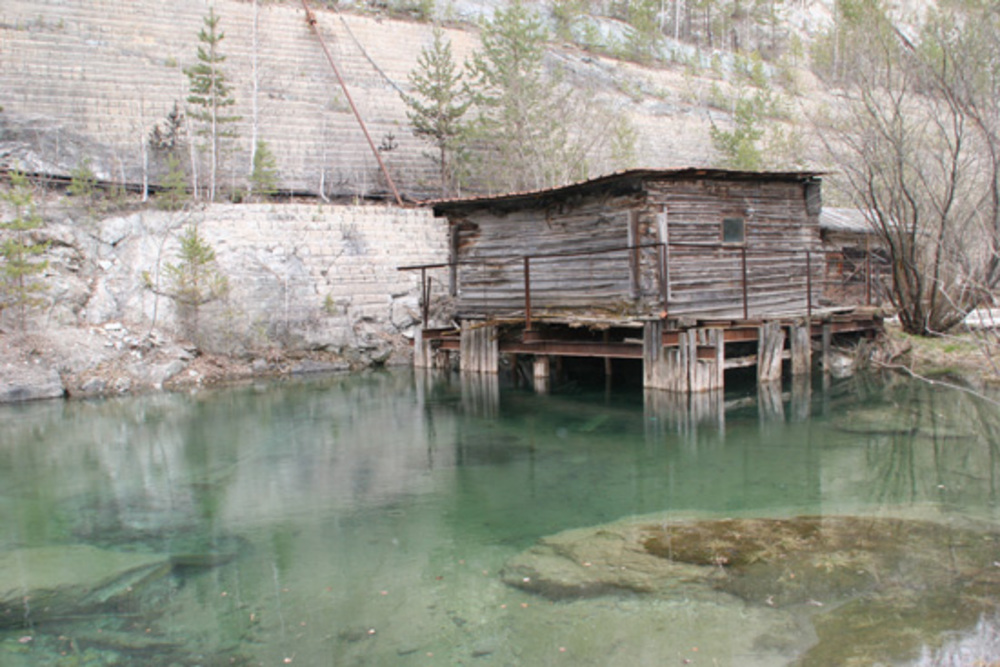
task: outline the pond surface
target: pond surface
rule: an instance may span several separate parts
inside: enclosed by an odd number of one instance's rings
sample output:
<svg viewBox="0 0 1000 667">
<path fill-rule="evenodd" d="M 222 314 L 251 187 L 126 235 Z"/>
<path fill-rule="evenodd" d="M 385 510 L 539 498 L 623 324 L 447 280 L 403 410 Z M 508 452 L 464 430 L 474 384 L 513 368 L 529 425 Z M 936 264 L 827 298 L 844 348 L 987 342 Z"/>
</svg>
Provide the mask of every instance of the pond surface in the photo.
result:
<svg viewBox="0 0 1000 667">
<path fill-rule="evenodd" d="M 950 656 L 985 656 L 998 647 L 992 568 L 999 571 L 1000 409 L 973 396 L 894 378 L 860 378 L 760 397 L 748 388 L 694 401 L 638 391 L 558 387 L 548 396 L 497 386 L 492 380 L 397 371 L 98 401 L 48 402 L 0 408 L 0 571 L 0 665 L 202 665 L 615 665 L 946 664 Z M 823 516 L 855 531 L 858 519 L 899 527 L 901 535 L 949 533 L 942 558 L 904 558 L 910 547 L 894 544 L 889 556 L 837 552 L 798 568 L 858 568 L 849 592 L 825 582 L 807 594 L 786 595 L 789 573 L 775 570 L 788 551 L 769 549 L 770 536 L 754 535 L 752 557 L 786 588 L 758 590 L 760 581 L 721 586 L 739 564 L 713 543 L 677 567 L 704 568 L 704 586 L 687 577 L 684 586 L 587 588 L 588 595 L 548 596 L 509 579 L 537 543 L 581 528 L 604 538 L 637 521 L 682 527 L 657 534 L 658 558 L 671 535 L 745 531 L 748 524 L 713 520 L 789 519 L 804 517 L 813 536 Z M 848 612 L 859 603 L 905 621 L 906 628 L 872 625 L 877 658 L 849 647 L 866 625 Z M 926 575 L 920 568 L 958 553 L 947 577 Z M 828 542 L 845 549 L 843 536 L 810 541 L 809 559 Z M 797 523 L 760 523 L 788 533 Z M 885 609 L 905 597 L 906 614 Z"/>
</svg>

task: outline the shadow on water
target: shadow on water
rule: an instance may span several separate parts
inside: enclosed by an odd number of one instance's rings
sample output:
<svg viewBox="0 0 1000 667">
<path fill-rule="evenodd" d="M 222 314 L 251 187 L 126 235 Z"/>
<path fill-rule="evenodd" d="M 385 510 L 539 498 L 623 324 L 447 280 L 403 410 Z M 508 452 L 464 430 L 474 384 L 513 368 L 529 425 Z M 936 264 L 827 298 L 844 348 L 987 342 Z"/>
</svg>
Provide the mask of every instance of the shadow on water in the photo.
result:
<svg viewBox="0 0 1000 667">
<path fill-rule="evenodd" d="M 384 372 L 239 387 L 200 393 L 0 408 L 0 556 L 17 559 L 0 602 L 0 665 L 139 664 L 385 664 L 421 658 L 432 664 L 458 664 L 485 657 L 499 664 L 548 664 L 562 652 L 576 665 L 662 665 L 664 659 L 735 665 L 837 664 L 846 646 L 885 645 L 881 653 L 852 653 L 886 661 L 943 660 L 942 655 L 995 641 L 993 570 L 1000 414 L 970 396 L 893 378 L 861 377 L 842 382 L 789 383 L 757 392 L 752 376 L 730 382 L 726 392 L 683 397 L 618 385 L 610 393 L 600 374 L 582 374 L 542 395 L 484 376 Z M 850 533 L 858 521 L 909 521 L 912 534 L 947 535 L 945 552 L 915 545 L 906 556 L 899 540 L 873 542 L 868 551 L 841 546 L 832 533 L 796 553 L 759 549 L 739 567 L 725 536 L 709 529 L 719 521 L 821 521 Z M 703 568 L 704 590 L 685 587 L 679 596 L 629 587 L 620 563 L 644 551 L 617 537 L 627 525 L 700 526 L 715 550 L 675 566 Z M 532 589 L 500 578 L 524 553 L 557 543 L 554 554 L 587 553 L 569 565 L 554 556 L 535 569 L 568 584 L 596 569 L 595 548 L 617 564 L 618 584 L 592 587 L 605 593 L 552 601 Z M 111 571 L 100 582 L 43 571 L 40 553 L 58 563 L 82 553 Z M 57 594 L 76 608 L 47 619 L 33 603 Z M 803 572 L 832 572 L 856 589 L 847 596 Z M 910 640 L 889 640 L 891 628 L 872 619 L 906 618 Z M 936 561 L 947 566 L 918 585 L 914 572 Z M 123 583 L 136 572 L 132 557 L 151 569 L 140 585 Z"/>
</svg>

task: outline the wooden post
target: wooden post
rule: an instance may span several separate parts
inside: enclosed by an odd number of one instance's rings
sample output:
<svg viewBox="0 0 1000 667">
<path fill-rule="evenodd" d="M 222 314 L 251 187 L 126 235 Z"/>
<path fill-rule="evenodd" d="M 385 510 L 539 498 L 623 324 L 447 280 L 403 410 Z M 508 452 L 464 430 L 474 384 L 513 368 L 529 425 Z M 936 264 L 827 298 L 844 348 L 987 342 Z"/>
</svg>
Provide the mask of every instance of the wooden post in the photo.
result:
<svg viewBox="0 0 1000 667">
<path fill-rule="evenodd" d="M 497 333 L 497 327 L 483 324 L 478 324 L 465 321 L 462 325 L 460 340 L 460 369 L 464 372 L 470 372 L 496 374 L 499 370 L 499 349 Z"/>
<path fill-rule="evenodd" d="M 778 322 L 764 322 L 759 331 L 757 365 L 758 385 L 762 384 L 781 381 L 782 365 L 782 360 L 785 338 L 785 332 Z"/>
<path fill-rule="evenodd" d="M 551 357 L 544 355 L 535 355 L 533 365 L 533 382 L 536 393 L 543 394 L 547 394 L 550 389 L 551 365 Z"/>
<path fill-rule="evenodd" d="M 808 322 L 804 323 L 796 323 L 790 327 L 791 359 L 792 359 L 791 370 L 793 376 L 808 376 L 811 370 L 811 328 Z"/>
<path fill-rule="evenodd" d="M 717 390 L 724 388 L 724 342 L 723 329 L 696 329 L 682 333 L 682 341 L 687 333 L 687 343 L 689 350 L 687 357 L 689 361 L 689 384 L 691 393 Z"/>
<path fill-rule="evenodd" d="M 647 321 L 644 326 L 643 362 L 645 387 L 685 393 L 690 391 L 688 364 L 689 345 L 687 343 L 687 332 L 680 332 L 680 345 L 675 348 L 665 348 L 662 343 L 663 325 L 662 321 Z"/>
<path fill-rule="evenodd" d="M 417 329 L 414 339 L 414 368 L 433 368 L 434 351 L 431 345 L 432 341 L 424 339 L 424 332 L 422 327 Z"/>
</svg>

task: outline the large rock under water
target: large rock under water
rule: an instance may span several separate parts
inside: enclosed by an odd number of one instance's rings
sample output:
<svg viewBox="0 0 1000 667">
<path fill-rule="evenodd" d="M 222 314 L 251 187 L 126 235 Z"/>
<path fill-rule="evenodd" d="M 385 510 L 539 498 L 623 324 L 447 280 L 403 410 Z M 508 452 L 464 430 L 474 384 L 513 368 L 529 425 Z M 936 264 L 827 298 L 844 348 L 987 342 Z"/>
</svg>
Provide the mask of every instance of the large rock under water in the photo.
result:
<svg viewBox="0 0 1000 667">
<path fill-rule="evenodd" d="M 168 573 L 172 566 L 169 556 L 161 554 L 143 554 L 112 551 L 80 544 L 12 550 L 0 553 L 0 628 L 23 626 L 49 619 L 73 615 L 111 603 L 138 592 L 142 586 Z"/>
<path fill-rule="evenodd" d="M 979 619 L 1000 612 L 1000 533 L 955 527 L 929 521 L 868 517 L 800 517 L 781 519 L 727 519 L 696 521 L 641 520 L 571 531 L 549 537 L 507 562 L 502 574 L 505 583 L 558 601 L 625 593 L 665 597 L 729 594 L 739 603 L 802 611 L 812 617 L 818 641 L 799 661 L 799 665 L 887 664 L 917 657 L 923 647 L 940 645 L 952 632 L 973 628 Z"/>
</svg>

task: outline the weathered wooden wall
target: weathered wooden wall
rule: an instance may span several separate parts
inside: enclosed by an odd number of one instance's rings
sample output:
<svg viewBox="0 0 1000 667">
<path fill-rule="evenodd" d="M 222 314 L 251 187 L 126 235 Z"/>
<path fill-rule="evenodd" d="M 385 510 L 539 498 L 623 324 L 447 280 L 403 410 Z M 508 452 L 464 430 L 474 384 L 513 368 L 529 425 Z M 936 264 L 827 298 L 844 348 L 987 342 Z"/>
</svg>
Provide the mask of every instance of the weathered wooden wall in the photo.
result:
<svg viewBox="0 0 1000 667">
<path fill-rule="evenodd" d="M 693 180 L 659 180 L 646 182 L 649 195 L 642 217 L 645 242 L 658 240 L 656 217 L 666 215 L 669 244 L 720 244 L 723 218 L 742 218 L 745 222 L 746 273 L 748 316 L 757 317 L 805 310 L 808 284 L 807 267 L 812 274 L 814 304 L 819 296 L 823 271 L 818 214 L 819 208 L 818 195 L 800 181 L 761 181 Z M 743 294 L 744 270 L 741 244 L 734 244 L 716 248 L 671 246 L 668 252 L 668 312 L 672 315 L 695 315 L 707 317 L 741 317 L 743 313 Z M 806 250 L 813 252 L 807 261 Z"/>
<path fill-rule="evenodd" d="M 635 197 L 598 198 L 594 197 L 558 211 L 534 207 L 505 214 L 495 210 L 480 210 L 456 225 L 458 270 L 458 310 L 460 316 L 491 314 L 523 310 L 525 301 L 524 256 L 536 256 L 530 262 L 531 306 L 536 309 L 557 308 L 590 308 L 619 310 L 634 305 L 630 295 L 631 275 L 628 251 L 624 250 L 629 244 L 628 229 L 629 212 L 639 204 Z M 554 255 L 608 250 L 620 248 L 615 252 L 569 257 L 550 257 Z"/>
<path fill-rule="evenodd" d="M 795 179 L 772 179 L 763 174 L 760 178 L 715 179 L 690 176 L 647 178 L 635 194 L 601 195 L 599 191 L 582 196 L 525 199 L 518 205 L 482 206 L 449 212 L 457 261 L 458 314 L 461 318 L 523 313 L 525 306 L 525 256 L 530 257 L 530 296 L 533 317 L 588 314 L 643 318 L 661 316 L 666 293 L 668 315 L 734 319 L 744 315 L 744 279 L 746 283 L 746 315 L 752 318 L 805 312 L 811 272 L 812 302 L 816 305 L 822 289 L 823 261 L 820 238 L 818 185 Z M 745 244 L 720 245 L 723 218 L 742 218 L 745 222 Z M 656 244 L 670 242 L 666 252 Z"/>
</svg>

